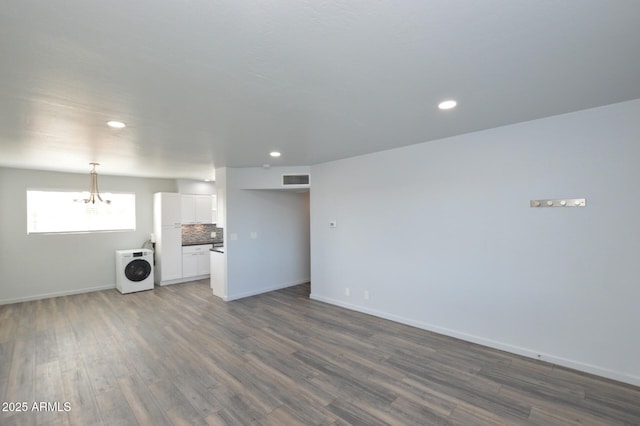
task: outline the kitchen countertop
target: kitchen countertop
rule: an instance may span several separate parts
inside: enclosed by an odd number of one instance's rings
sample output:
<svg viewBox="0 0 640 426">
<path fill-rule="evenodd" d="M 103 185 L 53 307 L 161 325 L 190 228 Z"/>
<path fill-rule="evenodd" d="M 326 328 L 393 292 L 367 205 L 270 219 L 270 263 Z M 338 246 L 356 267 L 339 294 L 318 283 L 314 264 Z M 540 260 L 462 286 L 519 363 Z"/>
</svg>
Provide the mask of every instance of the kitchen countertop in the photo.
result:
<svg viewBox="0 0 640 426">
<path fill-rule="evenodd" d="M 211 240 L 207 241 L 203 241 L 187 243 L 185 244 L 184 242 L 182 245 L 183 247 L 186 246 L 203 245 L 216 244 L 221 244 L 217 241 Z"/>
</svg>

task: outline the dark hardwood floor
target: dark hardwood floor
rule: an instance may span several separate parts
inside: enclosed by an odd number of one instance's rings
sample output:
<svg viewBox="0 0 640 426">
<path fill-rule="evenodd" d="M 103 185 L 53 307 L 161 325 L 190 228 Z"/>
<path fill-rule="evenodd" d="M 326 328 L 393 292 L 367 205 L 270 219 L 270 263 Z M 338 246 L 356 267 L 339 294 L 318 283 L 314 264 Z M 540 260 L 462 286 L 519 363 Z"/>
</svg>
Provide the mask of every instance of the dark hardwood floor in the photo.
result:
<svg viewBox="0 0 640 426">
<path fill-rule="evenodd" d="M 355 424 L 428 425 L 435 424 L 640 425 L 640 388 L 561 368 L 310 300 L 308 284 L 225 304 L 211 294 L 207 281 L 197 281 L 123 296 L 114 290 L 0 306 L 0 400 L 7 411 L 0 412 L 0 425 L 86 425 L 103 424 L 126 425 L 269 424 L 278 425 Z M 48 410 L 34 411 L 33 403 L 49 402 Z M 14 411 L 21 402 L 27 403 L 27 412 Z"/>
</svg>

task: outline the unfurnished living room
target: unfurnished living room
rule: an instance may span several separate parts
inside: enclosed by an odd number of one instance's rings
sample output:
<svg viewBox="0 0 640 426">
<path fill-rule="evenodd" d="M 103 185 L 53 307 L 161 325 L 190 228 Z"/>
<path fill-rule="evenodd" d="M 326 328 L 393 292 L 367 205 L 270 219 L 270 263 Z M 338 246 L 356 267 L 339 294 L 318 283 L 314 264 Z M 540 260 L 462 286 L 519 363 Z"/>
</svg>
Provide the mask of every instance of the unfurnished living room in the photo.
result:
<svg viewBox="0 0 640 426">
<path fill-rule="evenodd" d="M 515 0 L 337 1 L 159 0 L 155 1 L 3 0 L 0 13 L 0 425 L 640 425 L 640 196 L 640 2 L 633 0 Z"/>
</svg>

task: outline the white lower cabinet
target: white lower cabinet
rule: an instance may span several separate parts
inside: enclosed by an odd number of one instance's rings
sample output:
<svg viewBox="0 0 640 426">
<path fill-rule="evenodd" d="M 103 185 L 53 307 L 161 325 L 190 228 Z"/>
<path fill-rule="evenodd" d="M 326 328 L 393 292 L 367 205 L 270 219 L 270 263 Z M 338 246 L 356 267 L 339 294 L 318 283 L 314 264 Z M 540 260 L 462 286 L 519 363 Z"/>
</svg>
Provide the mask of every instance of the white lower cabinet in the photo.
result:
<svg viewBox="0 0 640 426">
<path fill-rule="evenodd" d="M 198 276 L 198 257 L 199 257 L 198 253 L 183 253 L 182 258 L 182 277 L 184 278 Z"/>
<path fill-rule="evenodd" d="M 210 273 L 210 259 L 209 252 L 212 247 L 212 244 L 205 245 L 183 246 L 182 249 L 182 277 L 184 278 L 204 276 L 208 276 Z"/>
<path fill-rule="evenodd" d="M 210 275 L 210 254 L 209 256 L 211 246 L 209 246 L 205 251 L 199 254 L 198 259 L 198 275 Z"/>
</svg>

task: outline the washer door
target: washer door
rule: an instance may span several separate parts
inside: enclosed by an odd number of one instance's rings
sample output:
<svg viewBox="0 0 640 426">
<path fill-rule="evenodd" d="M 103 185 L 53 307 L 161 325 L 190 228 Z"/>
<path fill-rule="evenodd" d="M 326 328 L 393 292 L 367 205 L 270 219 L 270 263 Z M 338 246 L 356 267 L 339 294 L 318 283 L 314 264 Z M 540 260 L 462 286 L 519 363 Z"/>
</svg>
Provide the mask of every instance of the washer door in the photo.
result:
<svg viewBox="0 0 640 426">
<path fill-rule="evenodd" d="M 125 275 L 127 279 L 133 282 L 139 282 L 145 280 L 151 274 L 152 268 L 149 262 L 145 260 L 140 259 L 136 259 L 127 264 L 125 268 Z"/>
</svg>

